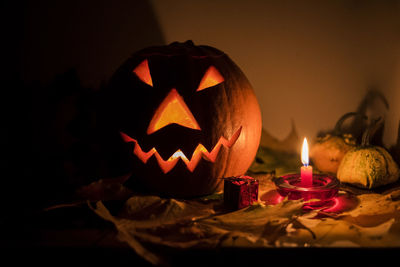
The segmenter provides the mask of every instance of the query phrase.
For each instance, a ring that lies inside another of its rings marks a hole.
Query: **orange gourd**
[[[316,168],[321,171],[327,173],[336,174],[339,166],[345,154],[356,145],[356,139],[350,134],[346,133],[342,133],[341,127],[343,123],[347,118],[358,115],[358,113],[351,112],[343,115],[337,122],[333,131],[323,136],[318,138],[311,148],[310,152],[310,156]]]

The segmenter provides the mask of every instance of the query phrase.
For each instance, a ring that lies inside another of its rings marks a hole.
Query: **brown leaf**
[[[349,211],[344,212],[342,215],[348,215],[354,217],[361,215],[380,215],[382,214],[393,213],[400,210],[400,201],[393,201],[391,195],[387,195],[377,194],[368,194],[358,195],[359,202],[358,206],[354,209]]]
[[[298,135],[294,121],[292,119],[291,124],[291,130],[288,136],[283,140],[279,140],[270,134],[264,129],[263,128],[260,142],[260,146],[265,147],[271,149],[275,151],[279,151],[289,153],[297,153],[298,151],[299,138]]]
[[[162,261],[161,257],[146,249],[147,244],[162,245],[177,248],[206,247],[205,248],[241,246],[252,247],[270,247],[313,246],[317,247],[344,246],[378,247],[389,246],[400,246],[400,201],[396,190],[386,194],[373,193],[356,195],[341,192],[339,196],[342,202],[340,210],[327,209],[308,212],[303,211],[304,202],[284,200],[274,205],[263,205],[263,198],[276,188],[271,180],[272,174],[254,175],[259,181],[260,202],[244,209],[227,213],[218,208],[223,204],[221,198],[190,200],[182,200],[162,198],[157,196],[132,196],[125,204],[125,208],[122,214],[114,216],[100,202],[94,210],[99,216],[113,223],[118,231],[120,239],[128,244],[141,255],[151,261]],[[323,213],[327,216],[315,216]]]
[[[89,207],[98,215],[104,219],[113,223],[118,231],[118,236],[121,241],[125,241],[132,249],[134,249],[137,254],[141,256],[149,262],[155,265],[159,265],[164,262],[160,257],[149,251],[144,247],[143,247],[141,243],[137,241],[132,232],[128,232],[126,228],[125,229],[125,224],[123,220],[119,220],[114,217],[103,204],[101,201],[96,203],[96,208],[93,208],[89,203]]]
[[[132,191],[122,185],[129,178],[130,174],[129,174],[123,176],[112,178],[104,178],[81,187],[77,189],[76,194],[79,198],[81,198],[92,201],[109,200],[126,200],[132,195]]]
[[[156,196],[134,196],[126,201],[124,210],[120,216],[137,222],[143,225],[158,225],[175,223],[178,221],[183,221],[187,220],[191,221],[202,217],[211,215],[215,213],[213,206],[213,202],[206,203],[193,200],[179,200],[168,198],[163,198]]]

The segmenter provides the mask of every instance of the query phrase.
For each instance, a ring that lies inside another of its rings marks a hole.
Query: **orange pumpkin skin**
[[[221,178],[244,174],[254,159],[259,144],[261,133],[261,115],[257,99],[249,82],[237,65],[225,54],[219,50],[208,46],[196,46],[190,41],[183,43],[173,43],[167,46],[150,47],[136,53],[119,68],[112,78],[109,85],[110,117],[129,149],[132,165],[132,176],[125,185],[136,190],[139,184],[152,193],[176,197],[191,197],[209,194],[221,189],[223,183]],[[172,159],[173,154],[178,158]],[[214,151],[215,146],[220,148]],[[202,151],[197,154],[196,150]]]

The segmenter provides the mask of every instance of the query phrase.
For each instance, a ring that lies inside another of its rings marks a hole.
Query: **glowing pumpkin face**
[[[240,69],[222,52],[213,48],[204,46],[195,46],[190,42],[174,43],[168,46],[148,48],[137,53],[122,66],[113,77],[109,85],[114,95],[109,99],[113,102],[112,116],[122,138],[130,148],[133,165],[133,176],[127,184],[133,187],[138,183],[144,184],[149,190],[161,194],[173,196],[192,196],[208,194],[220,188],[223,183],[220,178],[244,174],[254,158],[259,142],[261,130],[261,118],[258,104],[250,85]]]

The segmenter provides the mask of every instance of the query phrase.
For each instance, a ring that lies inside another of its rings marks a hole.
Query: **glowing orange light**
[[[149,85],[153,87],[153,84],[148,64],[148,60],[147,59],[143,61],[133,70],[133,74],[134,72],[140,80]]]
[[[200,91],[210,87],[214,86],[223,82],[224,80],[223,76],[220,73],[214,66],[210,66],[205,73],[201,81],[197,90],[195,91]]]
[[[120,132],[121,136],[125,142],[132,142],[135,144],[133,152],[143,163],[147,163],[150,157],[154,155],[163,173],[167,173],[172,170],[177,163],[180,158],[186,165],[189,172],[193,172],[196,167],[201,159],[202,158],[206,160],[214,163],[222,145],[228,148],[232,147],[236,142],[240,135],[242,127],[241,127],[231,136],[230,140],[228,140],[222,136],[220,138],[217,143],[210,152],[200,143],[194,151],[190,160],[187,157],[180,149],[178,150],[171,156],[166,160],[164,160],[154,147],[147,152],[143,151],[139,145],[136,139],[134,139],[122,132]]]
[[[184,127],[187,127],[192,129],[201,130],[196,120],[190,110],[185,103],[183,99],[179,94],[176,89],[172,89],[157,109],[151,121],[147,130],[147,134],[151,134],[168,125],[173,123],[178,124]]]
[[[308,143],[306,138],[305,137],[303,143],[302,147],[301,160],[303,164],[303,165],[308,166],[309,164],[309,154]]]
[[[309,154],[308,143],[306,138],[304,138],[301,155],[301,160],[303,164],[301,168],[301,182],[302,186],[307,187],[311,187],[313,184],[313,170],[312,166],[309,165]]]

